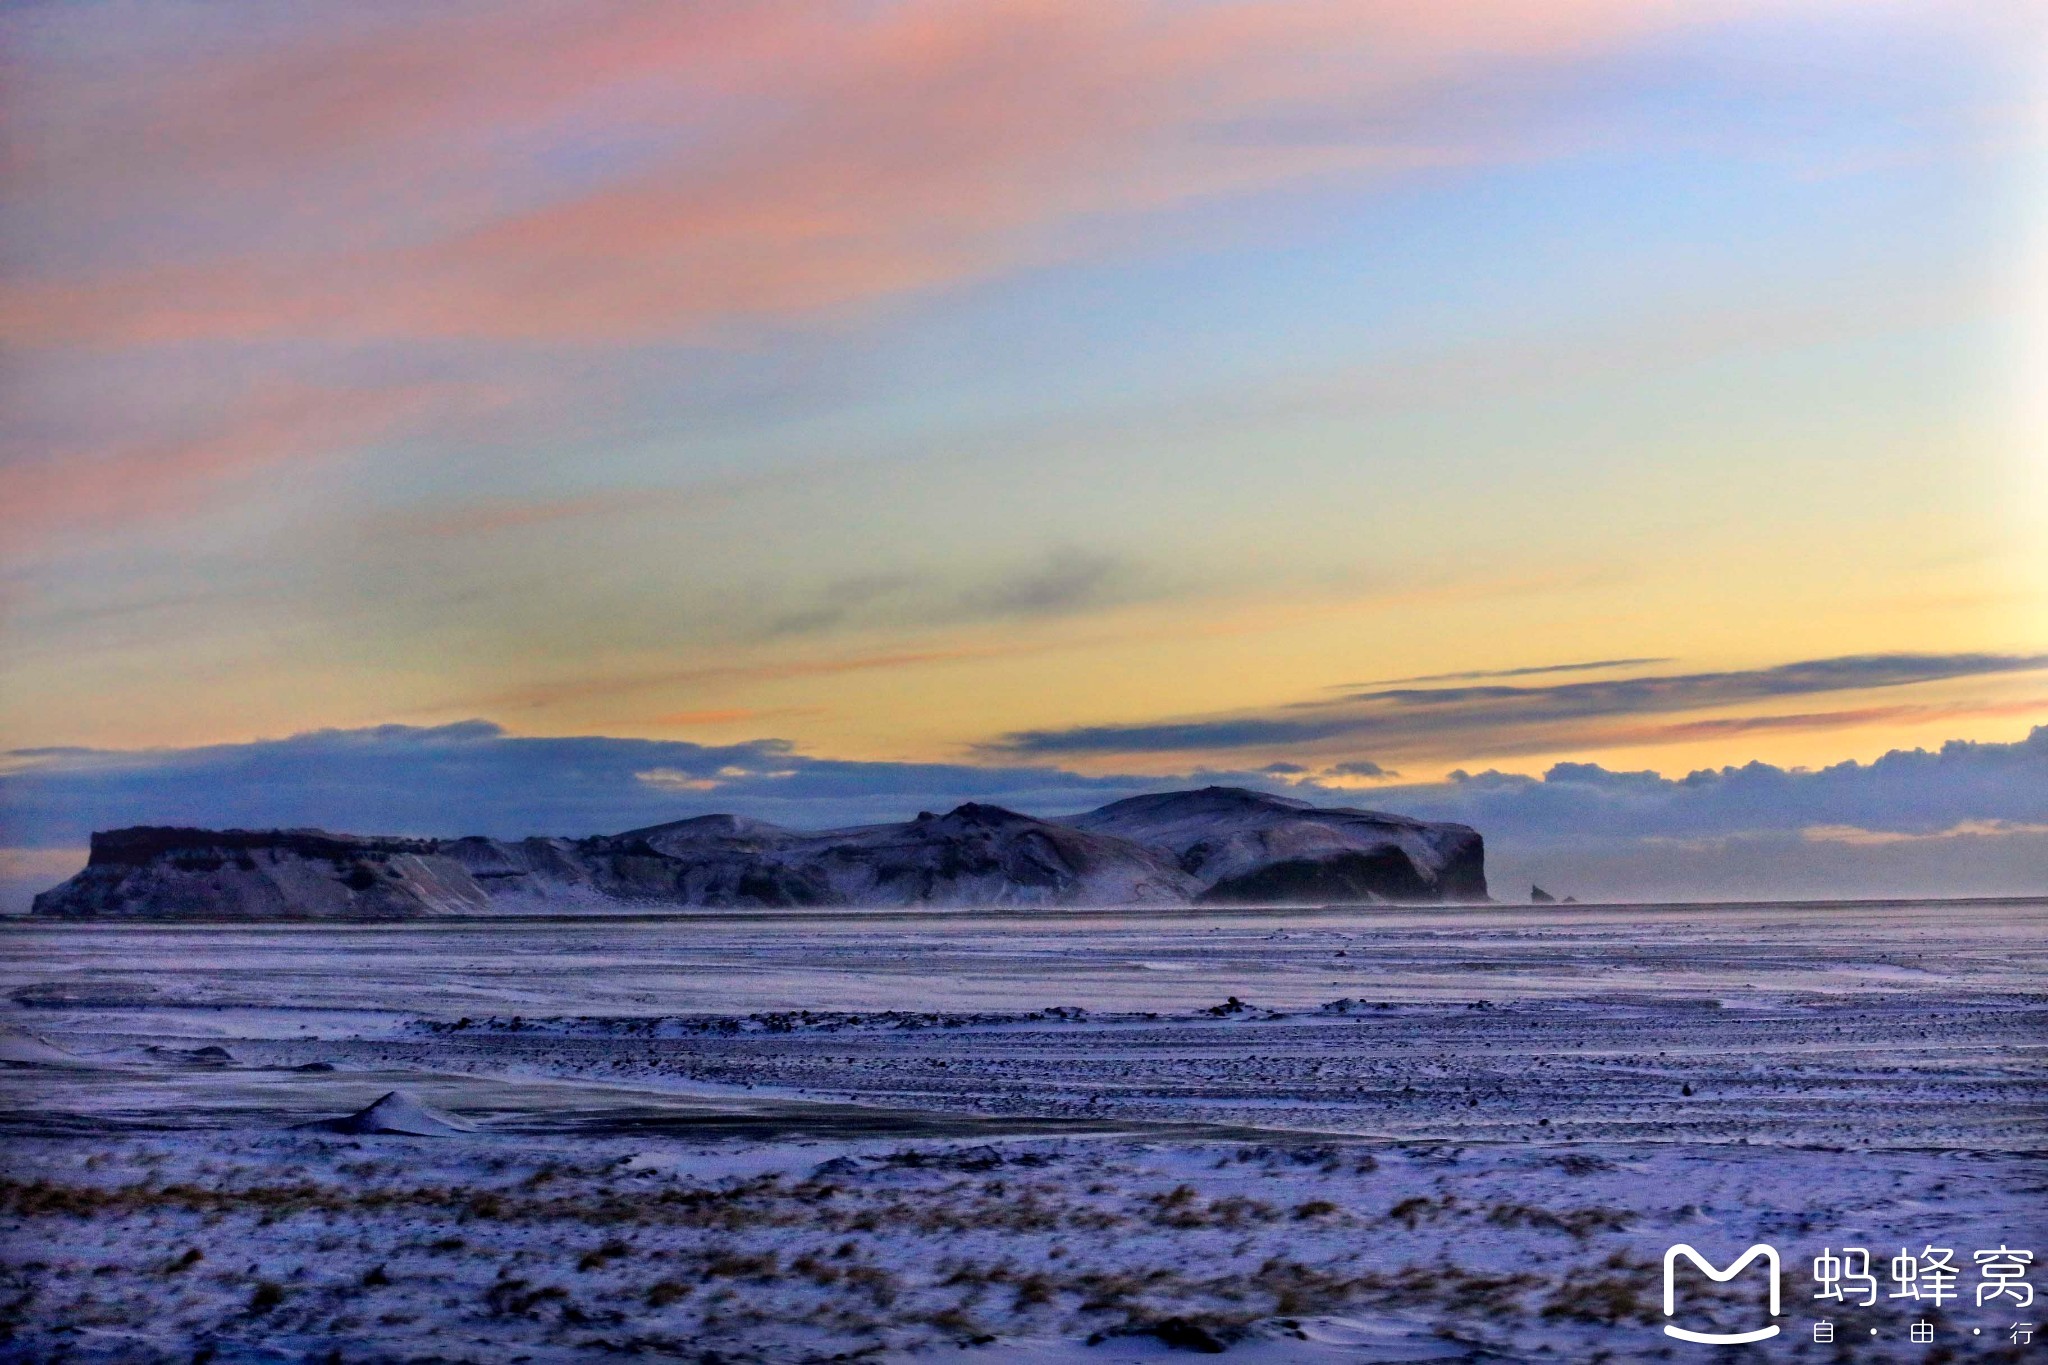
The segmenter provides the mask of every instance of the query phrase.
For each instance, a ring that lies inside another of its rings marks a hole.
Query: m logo
[[[1751,1246],[1725,1270],[1717,1269],[1689,1244],[1676,1244],[1668,1248],[1663,1261],[1664,1315],[1675,1316],[1675,1267],[1677,1259],[1682,1255],[1714,1282],[1727,1282],[1760,1256],[1767,1262],[1769,1275],[1769,1310],[1772,1317],[1780,1316],[1780,1259],[1775,1247],[1760,1243]],[[1760,1341],[1777,1335],[1781,1329],[1775,1324],[1742,1333],[1709,1333],[1693,1331],[1667,1324],[1664,1328],[1666,1334],[1677,1339],[1704,1344],[1740,1344]]]

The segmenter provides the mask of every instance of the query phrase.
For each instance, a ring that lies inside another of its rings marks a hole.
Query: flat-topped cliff
[[[594,838],[438,839],[351,836],[304,829],[259,831],[140,827],[96,833],[85,870],[35,899],[35,914],[71,918],[402,918],[451,914],[647,907],[820,907],[1246,904],[1475,900],[1486,898],[1482,837],[1469,827],[1309,803],[1242,789],[1216,787],[1131,798],[1079,815],[1046,820],[975,802],[900,823],[804,832],[731,815],[710,815]]]

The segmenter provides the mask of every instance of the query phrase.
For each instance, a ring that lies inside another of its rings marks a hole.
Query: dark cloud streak
[[[935,574],[904,570],[856,575],[832,581],[810,592],[799,604],[767,615],[751,638],[773,640],[816,635],[863,626],[932,627],[1002,619],[1063,616],[1112,603],[1118,579],[1126,573],[1126,563],[1115,555],[1067,549],[1050,554],[1040,564],[963,587]]]
[[[1342,738],[1366,739],[1381,745],[1452,738],[1511,745],[1519,731],[1562,723],[1583,723],[1706,709],[1821,694],[1899,687],[1934,681],[2048,669],[2048,655],[1894,653],[1801,661],[1762,669],[1653,676],[1529,686],[1502,685],[1364,690],[1342,698],[1292,704],[1273,713],[1014,732],[984,746],[991,755],[1027,757],[1096,753],[1173,753],[1311,745]],[[1592,742],[1597,736],[1580,733],[1578,742]]]
[[[1120,565],[1115,556],[1075,551],[1052,556],[1040,569],[963,596],[961,604],[970,615],[995,617],[1059,615],[1097,604]]]
[[[1378,680],[1369,683],[1337,685],[1333,690],[1360,687],[1378,687],[1422,683],[1450,682],[1519,677],[1653,665],[1674,662],[1670,657],[1644,657],[1488,670],[1457,672]]]

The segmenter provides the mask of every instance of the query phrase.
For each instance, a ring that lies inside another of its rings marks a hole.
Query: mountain
[[[1063,821],[1074,828],[1113,836],[1170,852],[1182,870],[1202,883],[1198,900],[1209,903],[1288,903],[1375,900],[1475,900],[1486,898],[1482,838],[1471,828],[1349,808],[1316,807],[1307,802],[1244,789],[1212,786],[1204,789],[1133,797]]]
[[[896,824],[803,832],[731,815],[709,815],[596,838],[434,839],[359,837],[312,830],[251,831],[140,827],[93,834],[88,867],[35,899],[34,914],[70,918],[403,918],[466,913],[549,912],[646,907],[815,907],[1135,905],[1465,900],[1486,898],[1481,836],[1467,827],[1307,803],[1235,788],[1212,788],[1128,799],[1078,816],[1048,821],[977,802]]]

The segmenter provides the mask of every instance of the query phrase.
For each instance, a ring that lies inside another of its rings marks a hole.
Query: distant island
[[[1128,798],[1082,814],[1045,820],[974,802],[900,823],[804,832],[732,815],[708,815],[608,836],[427,839],[344,835],[315,830],[213,830],[145,826],[94,833],[87,868],[33,901],[36,915],[65,918],[400,919],[454,914],[575,912],[638,907],[834,907],[1269,904],[1477,901],[1487,899],[1482,837],[1470,827],[1306,802],[1240,788],[1212,787]]]

